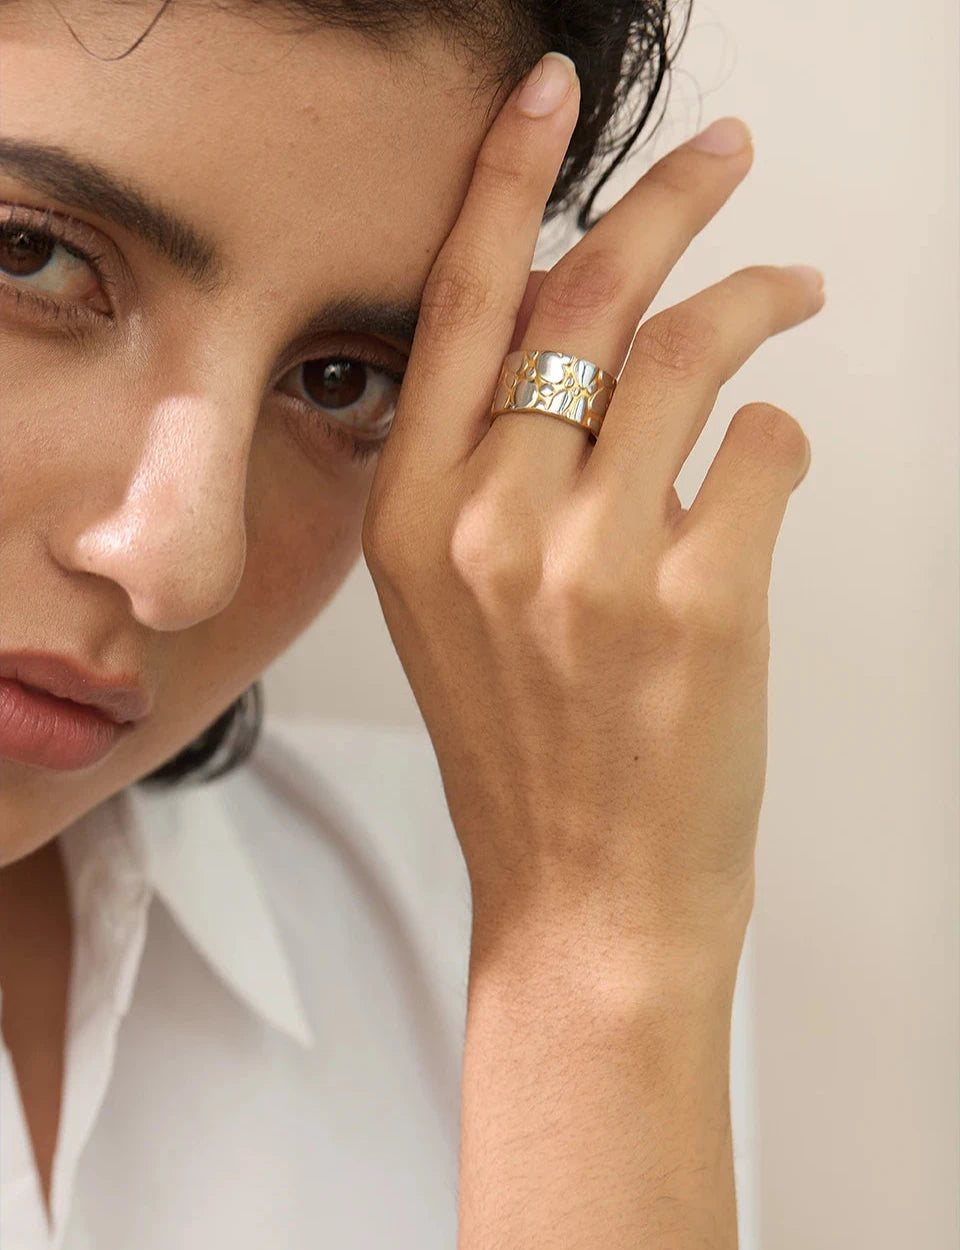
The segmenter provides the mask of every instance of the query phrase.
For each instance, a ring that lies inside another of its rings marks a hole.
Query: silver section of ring
[[[565,420],[586,429],[595,436],[599,434],[604,415],[617,383],[617,378],[591,361],[555,350],[537,349],[525,350],[521,349],[508,354],[504,359],[491,408],[491,418],[513,411],[538,412]]]

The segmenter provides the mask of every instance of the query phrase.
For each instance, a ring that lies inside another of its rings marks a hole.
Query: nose
[[[181,393],[164,395],[153,403],[133,461],[124,456],[121,469],[106,463],[100,485],[88,494],[99,502],[73,536],[65,565],[113,580],[127,592],[134,616],[147,627],[162,631],[183,630],[222,611],[236,593],[246,562],[245,498],[248,454],[254,421],[239,421],[235,405],[224,411],[225,396]]]

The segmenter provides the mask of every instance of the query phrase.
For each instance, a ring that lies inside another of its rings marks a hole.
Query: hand
[[[810,447],[796,419],[767,403],[751,404],[737,411],[691,509],[683,510],[672,486],[726,382],[767,337],[803,322],[821,308],[824,297],[791,271],[764,265],[744,269],[636,326],[674,264],[738,186],[752,164],[752,148],[721,157],[684,145],[658,161],[545,276],[529,273],[542,213],[577,118],[577,84],[557,112],[530,119],[509,99],[485,136],[461,212],[433,265],[392,431],[374,477],[363,529],[363,548],[391,636],[429,730],[473,890],[475,926],[480,912],[494,929],[530,932],[545,919],[576,933],[667,948],[709,945],[728,932],[741,936],[752,906],[754,849],[765,778],[769,636],[767,598],[773,549],[791,492],[805,474]],[[504,354],[515,345],[558,349],[586,357],[620,377],[599,437],[545,415],[510,413],[490,422],[489,409]]]

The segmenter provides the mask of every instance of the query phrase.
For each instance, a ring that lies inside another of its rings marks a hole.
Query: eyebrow
[[[152,199],[148,194],[110,171],[59,146],[0,136],[0,169],[64,203],[109,220],[138,237],[199,289],[209,293],[221,286],[227,265],[216,241],[181,216]],[[378,334],[411,345],[420,313],[420,301],[382,300],[354,294],[328,302],[311,315],[295,337],[299,339],[332,328],[348,332]]]

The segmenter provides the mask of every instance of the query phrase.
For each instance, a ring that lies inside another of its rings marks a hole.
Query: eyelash
[[[349,451],[352,460],[360,465],[364,464],[382,451],[390,433],[376,439],[364,439],[351,435],[342,427],[330,421],[324,416],[318,413],[319,419],[324,425],[327,433],[340,448]],[[361,357],[339,356],[335,358],[364,364],[369,363]],[[384,370],[396,383],[402,383],[403,375],[391,370]]]
[[[0,220],[0,236],[21,230],[44,242],[52,242],[90,266],[102,286],[108,292],[115,283],[104,271],[105,254],[97,254],[71,241],[56,224],[58,215],[49,210],[38,211],[38,216],[15,211]],[[28,288],[15,286],[0,276],[0,289],[11,296],[18,308],[22,301],[32,305],[43,315],[57,320],[65,318],[74,324],[89,325],[90,319],[113,320],[110,315],[74,304],[63,304]],[[362,465],[381,452],[390,434],[374,439],[366,439],[351,434],[347,428],[326,417],[319,408],[315,409],[288,395],[308,411],[311,419],[319,420],[327,437],[341,450],[349,453],[352,461]],[[367,351],[331,353],[322,358],[360,364],[378,370],[400,387],[406,373],[372,349]]]
[[[0,235],[13,234],[19,230],[43,241],[55,243],[73,256],[83,261],[92,268],[104,289],[109,292],[115,284],[104,269],[106,254],[94,252],[72,241],[62,226],[57,224],[59,215],[48,209],[29,213],[16,208],[0,222]],[[88,324],[91,318],[111,320],[109,315],[76,305],[62,304],[28,288],[16,287],[4,280],[2,286],[11,292],[18,307],[21,301],[34,305],[42,314],[57,319],[63,317],[76,324]]]
[[[312,408],[297,397],[285,396],[306,410],[311,420],[319,420],[324,427],[326,435],[341,449],[348,452],[355,463],[363,464],[382,451],[391,431],[379,438],[363,438],[351,434],[347,428],[327,418],[319,408]],[[399,369],[374,349],[354,353],[333,349],[322,357],[313,357],[305,359],[325,359],[358,363],[375,369],[391,379],[399,387],[403,382],[405,375],[404,369]]]

